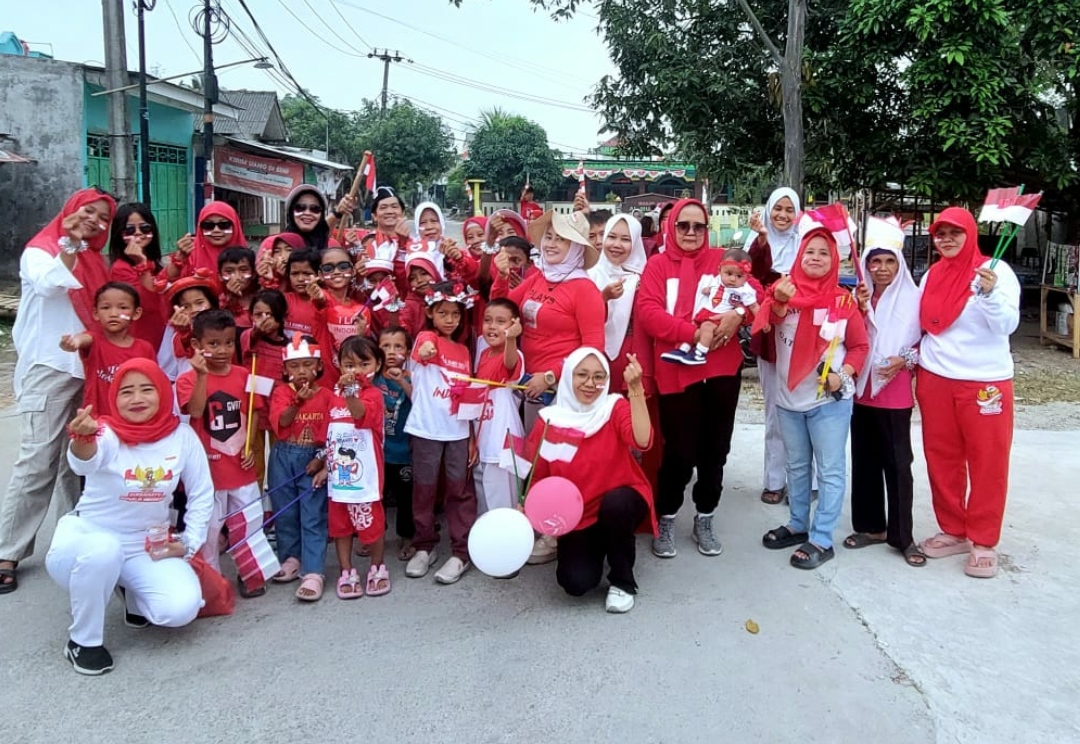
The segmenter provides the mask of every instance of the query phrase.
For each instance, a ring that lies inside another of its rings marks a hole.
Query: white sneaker
[[[557,539],[553,537],[545,535],[541,535],[535,541],[533,550],[527,560],[527,564],[532,565],[537,565],[549,563],[557,558]]]
[[[451,556],[440,568],[435,575],[435,579],[438,583],[445,584],[455,584],[472,565],[467,561],[463,561],[455,556]]]
[[[425,576],[428,572],[430,566],[434,564],[437,558],[437,554],[434,550],[429,553],[428,551],[418,550],[414,556],[407,562],[405,572],[407,577],[414,578],[420,578]]]
[[[606,609],[607,613],[620,614],[626,613],[633,609],[635,602],[634,596],[615,586],[610,586],[606,600]]]

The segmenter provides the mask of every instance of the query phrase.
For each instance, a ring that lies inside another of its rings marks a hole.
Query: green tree
[[[545,129],[521,116],[511,115],[497,108],[482,113],[482,121],[469,143],[465,171],[467,178],[485,178],[485,188],[498,192],[505,198],[516,199],[528,178],[535,190],[538,199],[542,199],[562,181],[562,175],[553,150],[549,147]]]

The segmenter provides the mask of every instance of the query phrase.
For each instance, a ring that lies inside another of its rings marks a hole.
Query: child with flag
[[[605,559],[610,567],[606,611],[624,614],[632,609],[637,586],[633,571],[635,560],[635,532],[656,533],[656,520],[652,489],[630,450],[647,450],[652,444],[652,433],[642,380],[642,367],[631,353],[623,374],[628,388],[627,398],[609,392],[611,382],[608,363],[603,352],[587,346],[571,352],[562,368],[554,404],[543,409],[528,439],[526,451],[537,452],[531,482],[555,475],[571,480],[581,491],[585,511],[576,529],[558,537],[556,580],[570,596],[582,596],[600,583]]]

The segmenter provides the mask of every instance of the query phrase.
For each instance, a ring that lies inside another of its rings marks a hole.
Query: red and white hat
[[[433,281],[437,283],[444,280],[443,263],[443,258],[442,254],[437,252],[418,251],[409,254],[406,259],[405,266],[407,275],[414,266],[422,269],[431,275]]]
[[[390,241],[386,241],[380,244],[373,244],[371,249],[367,253],[367,260],[364,266],[364,273],[365,275],[375,271],[383,271],[392,273],[394,269],[394,263],[397,251],[396,244]]]
[[[291,341],[283,348],[283,360],[286,361],[308,359],[320,359],[321,355],[319,347],[314,338],[304,335],[299,332],[295,332],[292,337]]]

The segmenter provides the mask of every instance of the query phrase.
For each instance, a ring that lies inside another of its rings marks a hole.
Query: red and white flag
[[[571,462],[584,438],[584,433],[580,430],[547,425],[544,430],[542,439],[539,448],[539,456],[549,462],[559,461]]]
[[[807,217],[820,224],[831,232],[837,242],[838,252],[843,260],[850,255],[854,269],[860,282],[863,281],[861,264],[859,260],[854,237],[855,229],[845,205],[839,202],[835,202],[807,211]]]
[[[586,192],[586,180],[583,160],[579,160],[579,163],[575,172],[575,174],[579,182],[579,187],[578,191],[582,193]]]
[[[386,306],[391,305],[398,297],[396,286],[391,275],[381,281],[372,291],[369,300],[372,310],[379,310]]]
[[[504,440],[504,445],[499,457],[499,466],[505,470],[514,473],[517,478],[526,478],[531,471],[532,463],[527,450],[527,444],[525,438],[514,436],[508,430]]]
[[[1019,187],[993,189],[989,190],[978,218],[978,222],[1010,222],[1021,226],[1025,224],[1041,199],[1042,192],[1031,194],[1022,194]]]
[[[452,383],[450,389],[450,412],[459,420],[471,421],[480,419],[488,399],[488,390],[487,386],[464,385],[457,383]]]
[[[376,186],[376,162],[373,154],[369,153],[362,171],[364,178],[365,189],[370,193],[374,193]]]
[[[228,530],[230,547],[228,551],[233,557],[238,569],[238,576],[248,590],[256,589],[265,584],[268,579],[280,570],[280,564],[263,531],[263,523],[264,515],[260,498],[226,517],[225,524]]]

